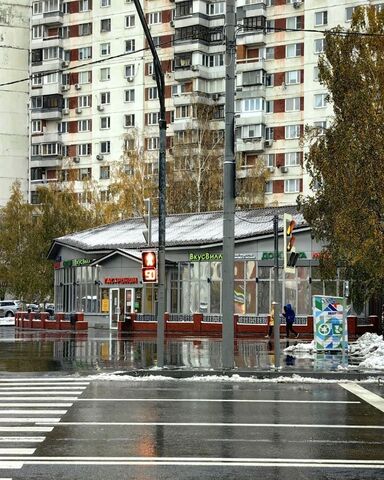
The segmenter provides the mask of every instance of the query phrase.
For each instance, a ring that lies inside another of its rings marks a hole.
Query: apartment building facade
[[[139,152],[148,173],[156,175],[159,143],[158,126],[158,93],[153,75],[152,61],[133,2],[129,0],[39,0],[32,3],[31,65],[33,78],[31,84],[31,201],[37,203],[36,187],[44,183],[74,180],[76,190],[81,196],[84,180],[91,180],[98,185],[103,199],[108,200],[108,189],[114,165],[122,159],[124,148],[128,146]],[[306,124],[321,132],[331,120],[332,108],[327,102],[325,90],[318,81],[317,61],[324,48],[324,30],[338,25],[348,27],[355,6],[381,3],[358,0],[237,0],[238,31],[236,56],[237,74],[236,99],[236,150],[241,159],[238,177],[245,176],[259,158],[263,160],[269,175],[265,192],[265,204],[293,205],[299,192],[309,193],[309,180],[304,170],[305,146],[301,140]],[[143,0],[143,8],[165,72],[165,96],[167,115],[167,145],[172,148],[174,136],[180,141],[185,131],[194,122],[195,102],[207,103],[214,106],[214,128],[223,131],[225,106],[225,2],[198,0]]]
[[[0,5],[0,63],[1,67],[0,84],[4,84],[0,88],[0,207],[4,206],[9,199],[11,187],[16,180],[20,181],[22,192],[27,197],[29,171],[28,167],[29,147],[28,130],[29,126],[28,115],[29,90],[27,81],[14,84],[10,83],[29,76],[30,7],[30,0],[19,0],[16,4],[10,1],[2,1]]]

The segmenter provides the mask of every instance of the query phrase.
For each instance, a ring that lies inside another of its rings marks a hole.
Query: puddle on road
[[[91,331],[87,333],[20,331],[12,327],[0,328],[0,372],[44,372],[93,373],[101,370],[108,371],[148,368],[156,366],[156,338],[151,337],[126,335],[122,336],[116,332],[102,331]],[[166,338],[165,362],[168,367],[181,367],[201,369],[221,369],[221,340],[217,338]],[[235,341],[235,363],[238,368],[256,370],[270,370],[274,365],[273,343],[260,338],[256,339],[243,338]],[[303,358],[281,353],[281,363],[283,370],[335,370],[348,359],[336,355],[313,358],[309,356]],[[281,349],[289,345],[285,340],[281,345]]]

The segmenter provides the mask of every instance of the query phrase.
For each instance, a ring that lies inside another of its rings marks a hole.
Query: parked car
[[[31,304],[27,304],[26,306],[27,312],[39,312],[40,310],[40,308],[38,304],[33,303]]]
[[[14,317],[17,311],[21,311],[23,307],[21,301],[17,300],[3,300],[1,301],[0,302],[0,317]]]
[[[48,312],[50,316],[53,316],[54,314],[55,308],[54,304],[50,303],[46,303],[48,304],[45,304],[45,312]]]

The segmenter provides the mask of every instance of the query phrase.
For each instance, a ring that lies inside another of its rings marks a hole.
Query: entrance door
[[[110,328],[116,329],[117,327],[117,323],[119,319],[120,315],[120,289],[116,288],[117,289],[114,288],[110,289]]]
[[[134,305],[135,299],[135,290],[132,288],[125,288],[125,293],[124,314],[125,319],[127,315],[135,311]]]

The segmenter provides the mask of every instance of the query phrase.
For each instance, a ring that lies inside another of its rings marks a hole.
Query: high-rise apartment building
[[[29,146],[28,133],[28,111],[29,93],[27,81],[14,84],[10,83],[28,77],[29,73],[30,0],[20,0],[16,2],[6,0],[0,2],[0,84],[4,84],[0,89],[0,207],[4,206],[9,199],[11,186],[16,180],[20,181],[22,191],[27,199]]]
[[[41,0],[32,2],[32,24],[31,57],[33,76],[31,90],[31,179],[32,201],[37,202],[35,191],[37,185],[47,182],[75,180],[77,192],[82,193],[82,181],[90,179],[98,183],[106,200],[113,163],[121,159],[124,143],[134,142],[149,173],[156,174],[159,142],[158,125],[158,93],[153,75],[152,59],[133,2],[129,0]],[[262,158],[269,172],[265,195],[266,203],[293,204],[299,192],[309,192],[309,183],[303,167],[305,148],[300,140],[306,125],[322,130],[330,120],[333,108],[327,104],[326,92],[318,80],[317,61],[324,48],[323,31],[338,25],[348,27],[355,6],[381,3],[358,0],[237,0],[238,25],[236,62],[237,66],[236,106],[236,149],[241,158],[240,177],[246,175],[258,157]],[[165,72],[168,146],[172,146],[172,136],[182,137],[195,113],[194,103],[201,101],[215,106],[215,128],[224,130],[225,90],[225,2],[198,0],[143,0],[143,8]]]

